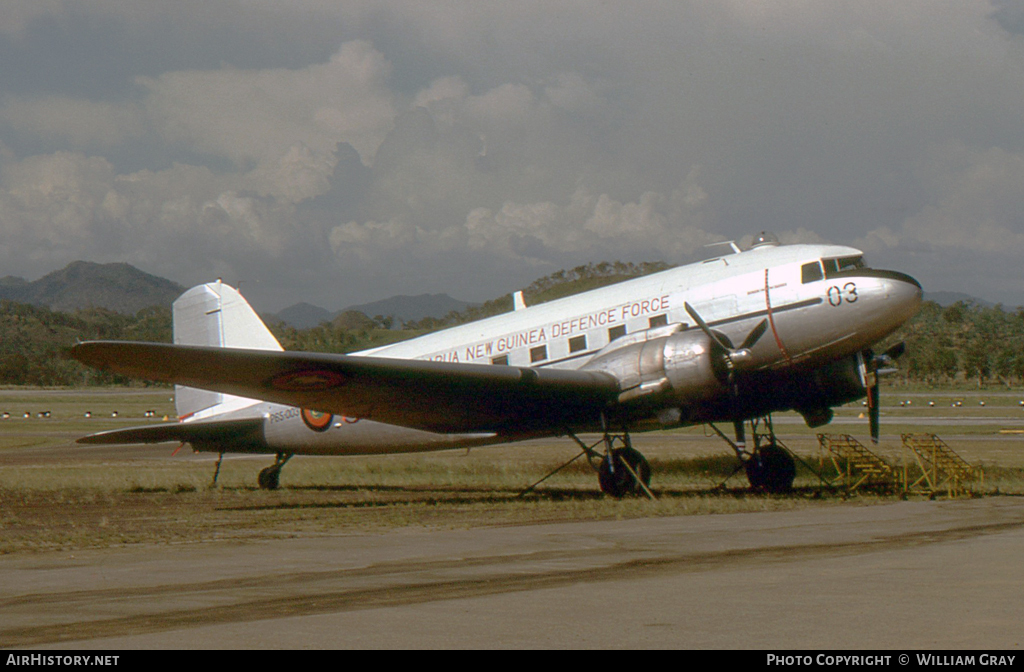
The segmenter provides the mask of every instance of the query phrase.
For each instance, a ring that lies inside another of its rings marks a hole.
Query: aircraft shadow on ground
[[[218,510],[237,511],[382,508],[413,504],[444,507],[472,505],[549,502],[583,502],[611,499],[601,492],[567,488],[540,488],[525,494],[520,490],[509,488],[484,489],[480,488],[426,488],[422,486],[393,486],[333,485],[329,486],[283,486],[280,491],[297,493],[314,492],[407,494],[407,498],[399,496],[381,500],[370,500],[278,502],[261,504],[218,507]],[[699,499],[706,498],[739,499],[754,497],[813,499],[842,496],[835,488],[807,487],[794,488],[786,494],[772,494],[757,492],[748,487],[687,489],[651,488],[656,499]]]

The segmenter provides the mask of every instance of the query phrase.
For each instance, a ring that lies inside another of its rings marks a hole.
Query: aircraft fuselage
[[[776,411],[796,409],[815,427],[831,418],[830,408],[865,396],[863,353],[914,315],[921,301],[921,286],[907,274],[865,268],[858,249],[832,245],[767,245],[699,262],[355,354],[368,356],[521,367],[606,370],[617,376],[623,389],[619,403],[608,416],[637,429],[750,418]],[[440,434],[349,417],[330,417],[318,428],[299,409],[261,401],[259,408],[264,420],[265,451],[304,454],[365,454],[430,450],[501,442],[560,432],[527,426],[472,434]],[[686,305],[727,342],[738,347],[763,323],[763,334],[733,360],[742,361],[742,375],[730,375],[722,366],[721,350],[697,324]],[[569,429],[576,431],[599,429],[599,417],[582,417]]]

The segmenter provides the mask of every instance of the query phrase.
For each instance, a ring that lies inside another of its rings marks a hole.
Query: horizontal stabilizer
[[[182,423],[167,423],[106,431],[79,438],[76,443],[89,444],[127,444],[172,442],[197,443],[208,443],[215,442],[224,443],[263,444],[262,424],[264,419],[256,417],[230,420],[197,421]]]

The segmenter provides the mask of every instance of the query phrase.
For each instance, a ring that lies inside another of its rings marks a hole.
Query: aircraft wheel
[[[759,448],[745,463],[746,473],[752,488],[772,493],[782,493],[791,490],[795,475],[795,463],[791,455],[785,450],[773,444]]]
[[[624,462],[629,464],[633,471],[642,481],[644,486],[648,486],[651,478],[651,469],[649,463],[640,452],[632,448],[620,448],[612,451],[612,459],[614,463],[613,470],[607,458],[602,459],[599,469],[599,481],[602,492],[617,498],[621,498],[628,495],[639,495],[642,491],[641,486],[629,471],[623,466]]]
[[[278,488],[279,484],[279,478],[280,470],[274,466],[270,466],[260,471],[258,478],[258,484],[261,489],[274,490]]]

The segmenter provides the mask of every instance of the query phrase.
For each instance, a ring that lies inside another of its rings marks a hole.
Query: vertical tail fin
[[[173,305],[173,322],[174,340],[175,344],[282,351],[283,348],[248,303],[235,288],[218,281],[193,287],[178,298]],[[183,419],[198,415],[209,416],[246,407],[259,402],[241,397],[176,385],[175,403],[178,416]]]

